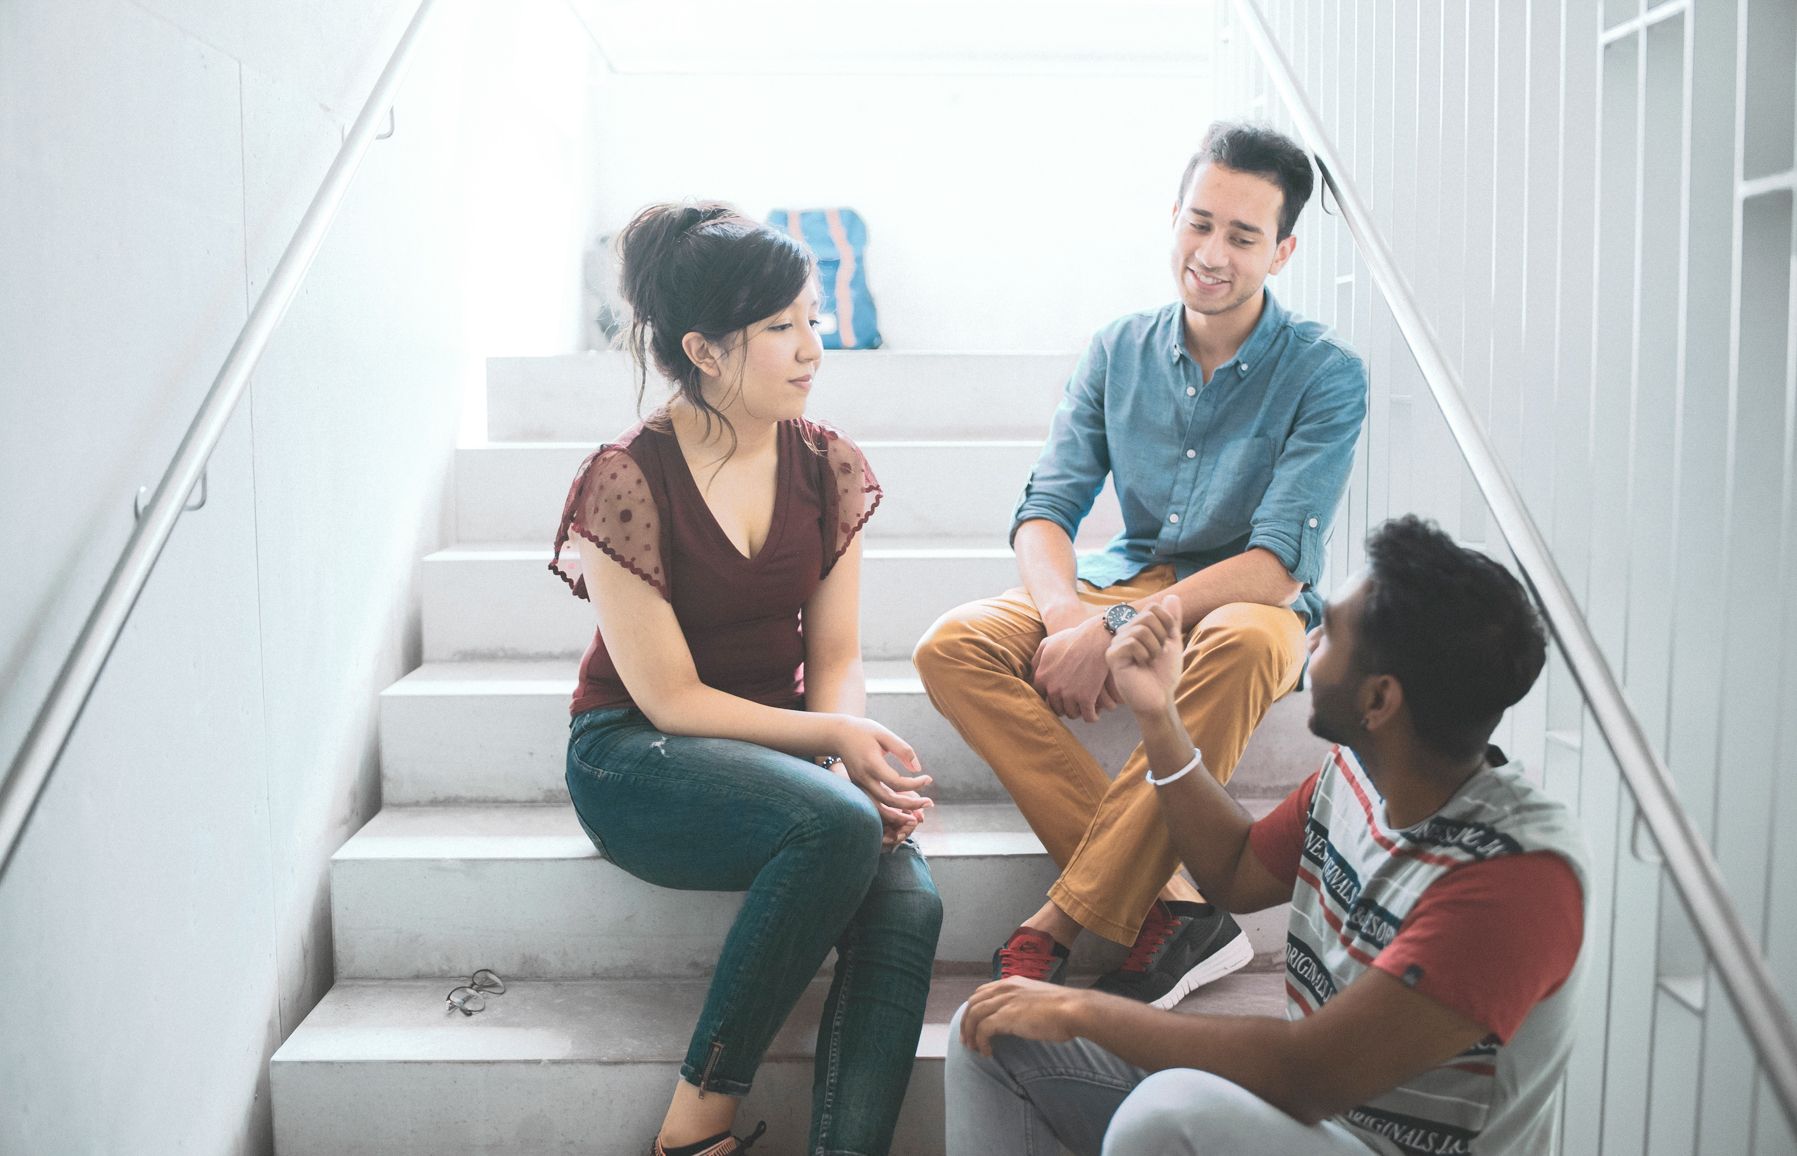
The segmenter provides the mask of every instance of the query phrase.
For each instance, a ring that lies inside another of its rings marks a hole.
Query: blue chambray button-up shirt
[[[1184,346],[1181,303],[1124,317],[1098,332],[1068,383],[1048,439],[1015,510],[1010,535],[1026,520],[1048,519],[1073,536],[1110,473],[1120,502],[1124,528],[1102,551],[1080,557],[1077,576],[1101,588],[1127,579],[1155,564],[1172,564],[1179,578],[1257,546],[1269,550],[1305,588],[1293,606],[1313,626],[1320,620],[1322,599],[1313,589],[1321,574],[1326,537],[1348,479],[1366,404],[1367,384],[1363,361],[1320,324],[1304,320],[1281,307],[1267,290],[1260,320],[1233,359],[1217,368],[1209,382]]]

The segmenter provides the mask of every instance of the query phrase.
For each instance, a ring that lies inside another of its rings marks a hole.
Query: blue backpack
[[[881,344],[875,305],[867,287],[864,256],[868,230],[859,215],[849,207],[828,209],[795,211],[777,209],[770,212],[769,225],[788,232],[808,246],[816,257],[820,283],[820,332],[825,349],[877,349]]]

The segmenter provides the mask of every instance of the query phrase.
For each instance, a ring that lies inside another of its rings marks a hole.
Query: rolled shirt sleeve
[[[1019,527],[1028,520],[1047,520],[1061,527],[1072,540],[1103,486],[1111,467],[1105,427],[1106,378],[1109,360],[1102,333],[1095,337],[1067,384],[1052,421],[1051,431],[1015,508],[1008,537],[1013,543]]]
[[[1363,361],[1344,350],[1315,378],[1301,400],[1291,430],[1277,456],[1272,479],[1252,516],[1248,548],[1261,547],[1273,553],[1294,579],[1308,589],[1320,580],[1324,559],[1324,545],[1351,472],[1356,444],[1366,410],[1367,380]]]

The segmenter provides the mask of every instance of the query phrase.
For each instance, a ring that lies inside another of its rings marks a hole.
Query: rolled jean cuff
[[[721,1077],[714,1072],[708,1082],[702,1082],[703,1073],[702,1069],[697,1069],[689,1062],[683,1062],[680,1073],[683,1080],[699,1090],[701,1094],[716,1093],[738,1098],[747,1096],[752,1088],[752,1083]]]

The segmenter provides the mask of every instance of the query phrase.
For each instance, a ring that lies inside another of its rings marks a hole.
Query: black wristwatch
[[[1104,627],[1109,634],[1114,636],[1138,615],[1138,611],[1134,607],[1126,603],[1119,603],[1108,608],[1105,612],[1102,619]]]

